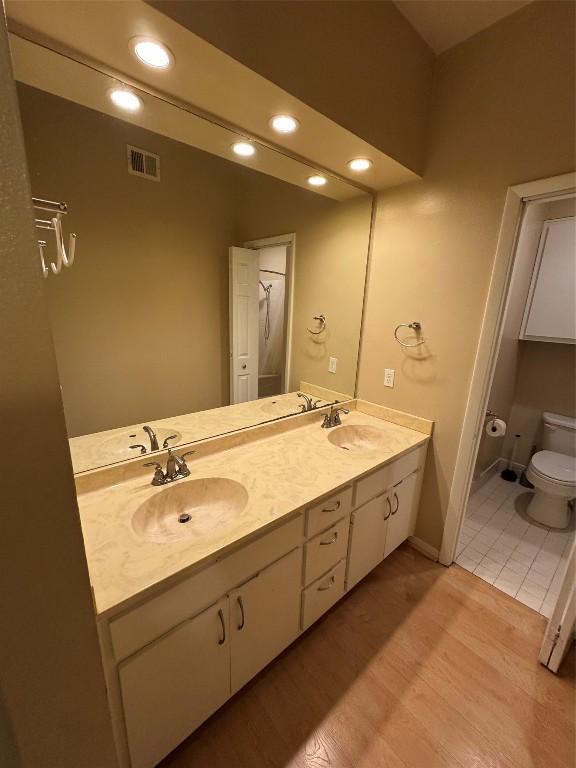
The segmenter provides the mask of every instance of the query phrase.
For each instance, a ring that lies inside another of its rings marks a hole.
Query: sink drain
[[[187,513],[181,513],[178,517],[178,522],[181,523],[186,523],[190,521],[191,519],[191,515]]]

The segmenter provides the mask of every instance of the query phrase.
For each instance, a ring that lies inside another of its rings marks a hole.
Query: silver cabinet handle
[[[392,512],[392,508],[391,503],[389,497],[386,497],[386,501],[389,509],[388,514],[384,516],[384,520],[386,521],[391,516]]]
[[[340,507],[341,506],[341,502],[342,501],[338,500],[333,508],[323,508],[322,511],[325,512],[333,512],[337,511]]]
[[[237,627],[238,631],[240,631],[244,628],[245,624],[245,614],[242,597],[238,595],[237,600],[237,602],[241,612],[241,621],[239,625]]]
[[[396,502],[396,506],[394,510],[391,514],[394,515],[398,512],[399,508],[399,499],[396,492],[394,494],[394,498]]]
[[[332,588],[332,587],[335,583],[335,575],[332,575],[328,584],[329,585],[323,586],[319,586],[316,591],[326,591]]]
[[[338,531],[335,531],[333,536],[331,540],[325,541],[320,541],[320,546],[324,546],[332,544],[336,542],[338,537]]]
[[[226,630],[223,612],[221,608],[218,611],[218,616],[220,620],[222,631],[222,636],[220,640],[218,642],[219,645],[223,645],[225,643],[226,637]]]

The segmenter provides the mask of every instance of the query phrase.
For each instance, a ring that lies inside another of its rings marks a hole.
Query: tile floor
[[[568,554],[575,535],[573,514],[570,530],[560,531],[531,522],[526,513],[526,506],[533,492],[517,483],[506,482],[496,475],[470,496],[457,551],[456,562],[467,570],[546,616],[550,618],[564,576]]]

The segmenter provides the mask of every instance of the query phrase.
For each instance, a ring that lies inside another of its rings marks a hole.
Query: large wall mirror
[[[54,275],[51,264],[58,266],[57,228],[37,229],[48,276],[45,283],[75,472],[80,472],[143,455],[159,448],[191,442],[299,412],[317,401],[321,404],[354,396],[371,219],[372,196],[336,177],[320,189],[307,184],[315,169],[265,146],[257,146],[256,158],[233,155],[232,144],[240,138],[227,128],[199,116],[191,109],[132,88],[143,106],[136,112],[121,111],[109,98],[110,88],[123,88],[117,78],[48,48],[11,36],[33,196],[39,200],[36,215],[40,221],[57,222],[65,249],[70,249],[69,233],[76,233],[73,264]],[[50,206],[51,201],[65,203],[68,211],[59,215]]]

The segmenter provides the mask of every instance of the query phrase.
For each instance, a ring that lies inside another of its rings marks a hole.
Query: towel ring
[[[425,343],[425,339],[420,339],[414,343],[407,343],[398,338],[398,330],[403,327],[409,328],[415,331],[417,336],[420,335],[421,329],[421,323],[416,321],[408,324],[400,324],[395,328],[394,335],[396,340],[401,346],[409,348],[413,348],[421,345]]]
[[[323,313],[321,315],[312,317],[313,319],[319,322],[320,326],[319,330],[313,330],[309,328],[307,329],[311,334],[315,335],[319,335],[325,330],[326,326],[326,317]]]

